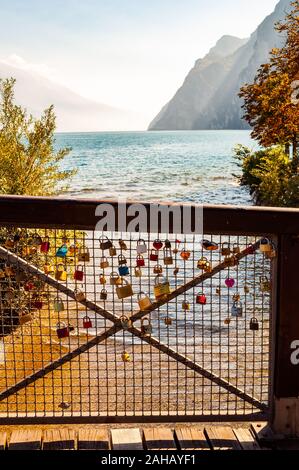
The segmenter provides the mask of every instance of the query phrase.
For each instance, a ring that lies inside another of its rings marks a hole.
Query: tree
[[[242,170],[241,176],[237,176],[240,184],[249,188],[252,197],[257,205],[284,207],[299,207],[299,175],[294,173],[292,167],[292,162],[286,154],[283,146],[278,146],[253,152],[248,148],[240,145],[235,148],[236,157]]]
[[[298,77],[299,69],[299,4],[298,0],[292,3],[293,8],[284,21],[276,25],[276,29],[285,36],[285,42],[283,47],[271,50],[269,63],[262,65],[258,71],[253,84],[247,84],[241,88],[239,96],[244,99],[245,119],[253,128],[252,137],[258,140],[261,145],[267,147],[274,145],[293,145],[293,168],[296,173],[299,160],[297,145],[297,140],[299,133],[299,106],[293,100],[294,93],[293,84]]]
[[[62,184],[75,174],[75,170],[60,170],[60,163],[69,153],[71,149],[65,148],[54,152],[54,134],[56,127],[56,119],[53,105],[45,110],[39,119],[34,119],[32,115],[28,115],[26,110],[14,102],[14,89],[16,81],[12,79],[0,80],[0,95],[1,99],[0,106],[0,193],[5,194],[32,195],[38,196],[53,195],[63,189]]]

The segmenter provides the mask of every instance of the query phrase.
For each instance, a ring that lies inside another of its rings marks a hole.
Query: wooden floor
[[[212,425],[188,427],[179,425],[175,428],[167,427],[158,427],[112,428],[83,428],[76,429],[59,427],[42,429],[35,428],[0,430],[0,450],[119,450],[180,450],[184,451],[201,450],[209,451],[214,450],[257,450],[285,448],[285,444],[275,442],[274,437],[265,423],[244,424],[244,427],[236,427],[232,425]],[[299,449],[299,442],[295,440],[291,442],[291,449]]]

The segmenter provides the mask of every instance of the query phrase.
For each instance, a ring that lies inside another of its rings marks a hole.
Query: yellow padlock
[[[151,302],[150,298],[145,292],[141,291],[138,295],[137,297],[138,299],[138,303],[140,310],[145,310],[151,307],[152,306],[152,302]]]
[[[132,287],[126,279],[122,278],[121,279],[121,284],[116,287],[116,292],[119,299],[122,299],[133,296],[134,295]]]
[[[160,298],[169,294],[170,294],[170,285],[168,280],[164,277],[160,275],[159,275],[155,277],[154,293],[156,300],[160,299]]]
[[[48,264],[45,264],[44,266],[44,270],[45,274],[53,274],[55,271],[53,266]]]
[[[61,281],[66,281],[67,279],[67,272],[63,264],[58,264],[56,270],[55,275],[55,279]]]
[[[121,357],[122,357],[123,362],[131,362],[132,359],[131,358],[130,354],[127,352],[125,351],[123,352]]]

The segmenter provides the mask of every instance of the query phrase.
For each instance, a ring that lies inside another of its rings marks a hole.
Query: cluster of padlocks
[[[177,262],[178,256],[184,264],[193,259],[191,251],[187,249],[185,245],[181,249],[181,243],[178,239],[172,243],[168,240],[163,241],[156,239],[149,247],[143,239],[139,239],[136,243],[136,253],[135,262],[132,269],[135,277],[139,278],[143,277],[143,268],[151,268],[155,276],[153,290],[154,297],[156,302],[165,301],[171,293],[170,282],[168,278],[163,275],[163,265],[168,268],[173,266],[173,276],[177,275],[180,269]],[[65,260],[68,255],[75,259],[75,268],[71,274],[75,283],[74,297],[76,301],[82,302],[86,301],[85,293],[77,287],[77,283],[85,283],[85,264],[90,262],[91,258],[89,248],[85,245],[69,244],[67,238],[62,240],[62,245],[55,249],[56,261],[54,265],[47,260],[54,259],[48,255],[51,249],[49,237],[42,238],[36,234],[31,244],[22,248],[22,255],[27,256],[38,252],[45,255],[44,273],[61,282],[66,282],[69,276]],[[109,282],[114,289],[117,297],[121,301],[134,295],[133,287],[128,278],[131,274],[126,255],[128,248],[126,243],[123,239],[118,240],[118,249],[108,237],[103,235],[99,240],[99,248],[101,252],[99,263],[100,272],[98,281],[101,286],[100,299],[105,302],[108,298],[108,291],[105,285]],[[202,249],[208,252],[220,250],[223,269],[238,266],[241,249],[237,242],[231,245],[227,242],[220,244],[207,240],[202,240]],[[275,245],[267,238],[262,238],[257,247],[250,244],[241,252],[246,255],[254,255],[257,248],[268,258],[274,258],[276,254]],[[240,294],[236,292],[232,297],[231,316],[225,319],[224,323],[228,325],[233,317],[243,317],[243,307]],[[142,312],[150,311],[153,306],[150,294],[142,291],[136,293],[139,307]],[[212,262],[206,256],[202,256],[196,263],[197,268],[209,276],[213,276],[213,269]],[[60,322],[56,328],[58,339],[68,337],[73,327]],[[260,277],[260,289],[263,294],[271,291],[271,283],[267,277]],[[151,335],[152,329],[149,318],[142,319],[141,330],[143,335]],[[203,291],[196,294],[195,303],[203,307],[209,302],[206,295]],[[60,296],[56,296],[53,305],[54,311],[61,312],[65,310],[64,303]],[[15,275],[13,267],[6,265],[4,269],[0,269],[0,278]],[[236,282],[233,277],[229,276],[224,280],[225,287],[229,289],[234,288]],[[122,327],[126,329],[130,327],[130,318],[124,314],[120,318]],[[83,319],[82,327],[88,330],[93,326],[90,318],[86,315]],[[250,321],[250,328],[253,332],[259,329],[259,322],[254,316]],[[182,303],[182,309],[186,311],[190,310],[190,303],[185,297]],[[36,298],[34,308],[41,309],[43,305],[42,298]],[[4,245],[10,249],[17,241],[8,239]],[[167,327],[172,324],[172,319],[168,315],[163,321]],[[25,289],[30,290],[35,288],[28,280],[25,285]],[[249,286],[243,285],[245,294],[249,293]],[[111,270],[111,264],[117,264],[117,270]],[[216,294],[220,296],[221,286],[216,289]],[[110,258],[115,258],[118,263],[111,263]],[[30,318],[30,311],[25,314]],[[107,270],[111,271],[107,275]]]

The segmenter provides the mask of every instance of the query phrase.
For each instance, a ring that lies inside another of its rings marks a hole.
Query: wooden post
[[[286,234],[280,236],[277,265],[277,286],[276,307],[275,349],[274,356],[274,376],[272,397],[273,415],[272,413],[271,425],[274,432],[288,436],[299,436],[299,235]]]

